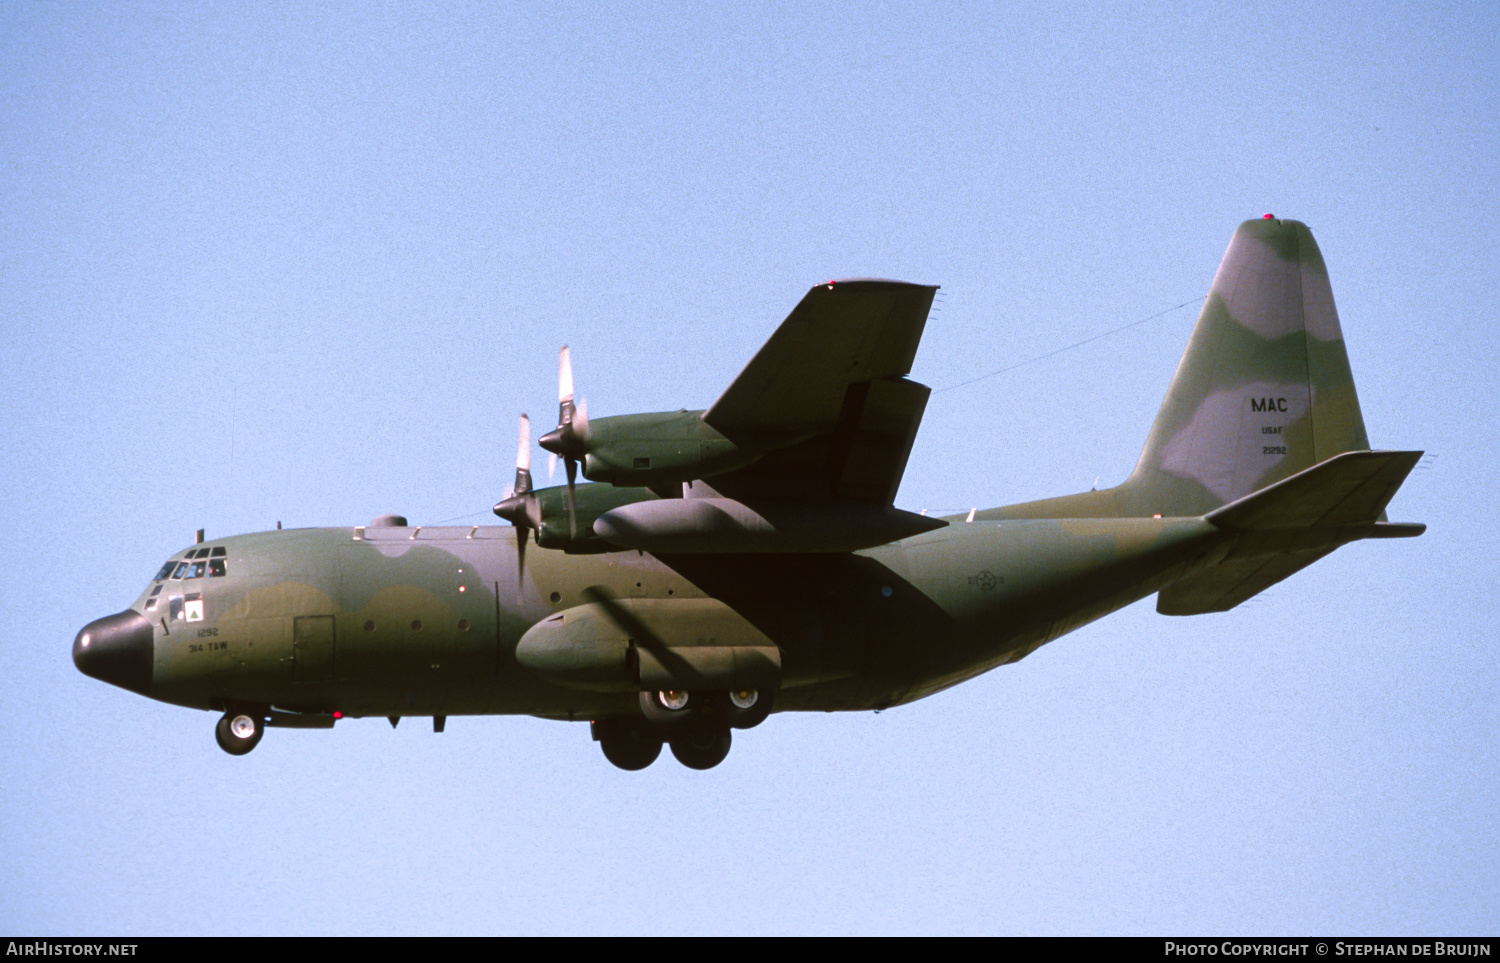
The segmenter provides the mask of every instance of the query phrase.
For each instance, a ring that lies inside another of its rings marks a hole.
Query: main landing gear
[[[731,747],[731,733],[729,728],[723,726],[702,725],[688,728],[683,734],[673,738],[670,743],[672,753],[682,765],[695,770],[705,770],[715,767],[726,758]]]
[[[670,689],[643,691],[639,695],[640,716],[597,720],[592,725],[592,733],[608,760],[619,768],[633,771],[643,769],[655,761],[665,742],[681,764],[696,770],[710,769],[722,762],[731,748],[731,730],[752,728],[764,721],[771,711],[774,693],[768,690],[694,691]]]
[[[253,710],[230,708],[215,726],[215,736],[220,747],[229,754],[238,756],[246,754],[255,748],[264,734],[265,718],[263,713]]]
[[[629,771],[637,771],[645,768],[655,761],[661,753],[663,741],[660,735],[643,722],[631,719],[605,719],[591,724],[593,738],[598,741],[605,756],[616,767]]]

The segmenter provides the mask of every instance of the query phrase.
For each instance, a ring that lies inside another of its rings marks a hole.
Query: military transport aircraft
[[[221,712],[216,739],[229,754],[249,753],[269,727],[331,728],[340,717],[430,717],[439,732],[449,715],[528,714],[556,720],[587,720],[608,761],[631,771],[651,765],[666,743],[685,766],[707,770],[727,757],[733,729],[750,729],[775,711],[875,710],[910,702],[1024,657],[1045,643],[1155,592],[1161,614],[1225,612],[1352,540],[1419,536],[1425,525],[1387,522],[1383,510],[1422,453],[1370,450],[1323,259],[1306,226],[1266,215],[1235,232],[1134,472],[1117,487],[936,519],[892,507],[930,389],[907,379],[936,288],[883,280],[836,281],[814,287],[708,409],[589,419],[575,403],[568,349],[560,357],[560,424],[538,443],[566,463],[567,485],[533,490],[525,416],[513,493],[494,508],[508,526],[420,526],[386,514],[363,526],[284,530],[203,541],[171,556],[128,610],[88,623],[75,638],[72,658],[83,673],[164,702]]]

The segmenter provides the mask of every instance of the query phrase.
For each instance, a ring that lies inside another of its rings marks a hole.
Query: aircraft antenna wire
[[[962,382],[934,390],[932,394],[938,394],[964,387],[1049,358],[1111,336],[1156,319],[1180,309],[1206,300],[1207,295],[1203,295],[1148,316],[1079,341],[978,376]]]

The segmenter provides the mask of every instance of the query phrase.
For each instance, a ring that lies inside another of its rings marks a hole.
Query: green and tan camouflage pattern
[[[152,697],[199,708],[258,703],[290,711],[364,716],[523,713],[573,719],[634,712],[634,695],[555,685],[516,659],[517,645],[531,627],[549,616],[591,604],[591,590],[622,600],[648,599],[668,638],[673,604],[715,598],[744,618],[743,641],[725,632],[724,645],[773,643],[781,649],[781,709],[867,709],[908,701],[1030,652],[1037,646],[1155,590],[1174,574],[1208,558],[1218,531],[1202,520],[1161,520],[974,522],[860,554],[655,557],[635,552],[576,556],[533,550],[518,576],[514,530],[506,527],[287,530],[215,540],[229,551],[227,577],[165,583],[156,611],[145,610],[146,594],[133,605],[156,625]],[[185,591],[201,595],[202,620],[171,619],[168,599]]]
[[[1050,517],[1199,516],[1345,451],[1367,450],[1369,445],[1324,260],[1307,226],[1294,220],[1258,219],[1244,222],[1234,234],[1133,474],[1117,488],[997,509],[992,517]]]
[[[951,517],[946,528],[854,553],[652,555],[638,550],[576,555],[535,546],[522,557],[512,528],[372,526],[275,531],[207,542],[226,549],[227,576],[162,582],[154,606],[149,590],[130,607],[155,625],[151,697],[201,709],[248,705],[316,716],[432,716],[521,713],[559,719],[595,719],[638,714],[635,693],[602,690],[586,655],[517,659],[517,647],[534,625],[570,612],[598,628],[601,600],[622,600],[643,634],[671,644],[698,617],[690,645],[777,651],[778,711],[865,710],[906,703],[1027,655],[1050,640],[1159,591],[1166,612],[1210,611],[1229,607],[1351,539],[1419,534],[1420,526],[1382,526],[1383,509],[1420,453],[1362,453],[1369,447],[1322,258],[1304,224],[1257,219],[1236,232],[1134,473],[1117,488]],[[173,618],[172,595],[200,594],[202,618]],[[614,661],[621,652],[607,631],[602,636]],[[570,672],[589,683],[566,685]]]

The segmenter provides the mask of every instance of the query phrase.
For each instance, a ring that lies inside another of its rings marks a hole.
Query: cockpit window
[[[222,577],[227,575],[227,550],[223,545],[211,548],[202,548],[186,552],[183,561],[169,561],[158,571],[153,580],[159,582],[170,577],[175,580],[196,579],[207,575],[211,577]]]

